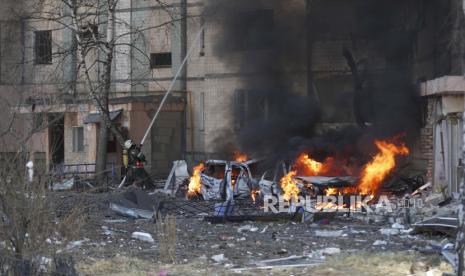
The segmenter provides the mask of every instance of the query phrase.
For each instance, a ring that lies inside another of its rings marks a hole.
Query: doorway
[[[153,176],[166,176],[169,174],[172,167],[173,161],[182,159],[182,140],[183,112],[161,112],[157,121],[157,125],[152,130],[151,135],[152,155],[151,170]]]

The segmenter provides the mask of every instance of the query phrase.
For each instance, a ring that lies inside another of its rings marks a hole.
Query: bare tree
[[[0,242],[0,275],[25,275],[40,274],[40,259],[44,256],[52,256],[52,246],[47,241],[54,238],[59,238],[65,240],[68,233],[76,233],[84,223],[79,219],[81,215],[81,207],[60,218],[56,216],[55,208],[47,192],[48,185],[52,179],[45,171],[36,171],[35,177],[31,177],[26,166],[27,161],[33,159],[27,145],[30,139],[36,134],[47,128],[55,122],[44,120],[38,122],[24,118],[24,114],[19,114],[18,108],[25,102],[19,98],[17,104],[13,105],[3,104],[6,111],[5,117],[9,117],[7,125],[1,128],[0,139],[10,136],[18,139],[19,148],[14,152],[0,154]],[[18,119],[25,129],[19,132],[14,126]],[[79,227],[74,223],[79,222]]]
[[[120,129],[110,120],[109,98],[112,91],[114,63],[121,47],[127,47],[149,60],[148,54],[126,39],[142,34],[146,31],[171,25],[176,21],[187,20],[173,12],[167,5],[160,1],[156,2],[170,15],[168,21],[152,26],[132,26],[130,22],[117,16],[117,6],[125,1],[121,0],[50,0],[46,1],[40,0],[33,0],[27,9],[24,17],[28,20],[38,20],[55,23],[57,29],[70,32],[72,36],[72,42],[68,45],[60,45],[60,50],[53,55],[65,60],[71,56],[76,60],[76,67],[75,78],[65,89],[76,91],[81,86],[87,91],[88,97],[100,114],[100,124],[97,142],[96,165],[95,169],[98,182],[102,182],[107,160],[107,143],[110,132],[114,135],[119,144],[123,145],[125,140]]]

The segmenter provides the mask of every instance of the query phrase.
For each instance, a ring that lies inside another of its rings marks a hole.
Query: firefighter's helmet
[[[132,140],[127,140],[126,142],[125,140],[124,146],[126,149],[130,149],[134,144]]]

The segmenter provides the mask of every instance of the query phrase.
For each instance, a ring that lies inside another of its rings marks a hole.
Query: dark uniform
[[[141,151],[140,146],[134,145],[128,150],[128,163],[126,185],[132,185],[148,189],[151,188],[155,188],[147,172],[145,171],[143,163],[146,162],[145,156]]]

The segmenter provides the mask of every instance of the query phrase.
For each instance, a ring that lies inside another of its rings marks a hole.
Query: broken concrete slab
[[[154,216],[155,210],[157,210],[159,203],[155,198],[151,198],[146,192],[140,189],[130,189],[116,197],[110,204],[110,209],[123,216],[129,217],[137,219],[150,219]]]
[[[136,219],[149,219],[153,218],[154,214],[154,211],[151,211],[134,208],[128,208],[124,206],[114,203],[110,203],[110,209],[120,215]]]
[[[458,226],[458,219],[454,217],[433,217],[413,224],[415,232],[425,232],[440,233],[445,234],[451,236],[455,236]]]

